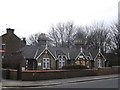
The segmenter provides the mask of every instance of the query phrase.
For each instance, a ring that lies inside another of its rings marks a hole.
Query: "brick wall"
[[[40,80],[55,79],[68,78],[73,77],[88,76],[97,75],[97,70],[69,70],[65,71],[67,70],[63,71],[57,70],[57,71],[43,72],[37,72],[39,71],[35,72],[26,72],[28,71],[24,72],[26,71],[22,72],[22,80]]]
[[[120,67],[106,67],[108,68],[104,68],[98,69],[97,73],[98,71],[98,75],[106,75],[113,74],[120,73],[119,69],[120,71]]]
[[[120,67],[109,67],[109,68],[93,69],[86,69],[82,70],[84,69],[70,70],[38,70],[34,71],[36,70],[32,71],[34,70],[22,71],[21,81],[22,80],[29,80],[27,81],[32,80],[42,80],[55,79],[68,78],[77,77],[90,76],[103,75],[116,74],[120,73],[118,70],[120,69]],[[10,72],[8,74],[10,73],[10,79],[17,80],[17,70],[10,70]],[[3,75],[4,77],[8,76],[7,73],[4,72],[3,74],[5,75]]]
[[[10,73],[10,79],[15,80],[17,80],[17,71],[15,70],[11,70]]]

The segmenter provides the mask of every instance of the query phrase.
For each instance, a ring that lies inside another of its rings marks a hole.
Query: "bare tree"
[[[97,23],[93,25],[91,29],[92,29],[90,35],[87,36],[87,42],[88,48],[98,49],[99,47],[101,49],[102,53],[105,53],[110,49],[112,41],[111,43],[110,32],[111,31],[107,29],[109,28],[105,26],[104,23]]]
[[[76,32],[74,36],[74,39],[75,43],[79,43],[79,45],[83,47],[83,45],[85,49],[86,45],[85,47],[86,42],[87,32],[85,31],[86,29],[84,28],[86,27],[80,26],[76,28]]]
[[[41,33],[36,33],[31,35],[30,35],[28,39],[27,38],[27,43],[30,45],[37,45],[38,43],[38,38],[40,34]]]
[[[110,27],[110,28],[112,32],[111,34],[113,35],[113,43],[115,44],[114,47],[114,51],[118,54],[120,54],[120,25],[116,22],[114,22]]]
[[[51,42],[53,46],[58,47],[60,42],[59,43],[60,39],[58,35],[58,33],[53,25],[52,26],[50,31],[49,35],[48,33],[49,38],[53,41]]]
[[[62,47],[64,47],[65,40],[64,42],[65,36],[65,24],[63,23],[58,23],[57,27],[56,28],[57,32],[58,30],[60,40],[61,46]]]
[[[68,48],[73,46],[74,37],[76,30],[76,26],[72,23],[74,22],[67,22],[65,27],[65,31],[66,35],[65,33],[66,37],[65,35],[66,39],[65,42],[66,40],[66,44]]]
[[[53,45],[57,47],[70,47],[73,39],[74,31],[75,27],[73,23],[74,22],[68,22],[66,23],[59,23],[55,26],[52,25],[49,35],[50,39],[53,41]]]

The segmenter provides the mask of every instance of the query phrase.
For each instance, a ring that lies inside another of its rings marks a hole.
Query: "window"
[[[43,58],[43,69],[50,69],[50,62],[49,58]]]
[[[38,63],[38,66],[41,66],[41,63]]]
[[[102,64],[101,59],[98,59],[98,68],[102,68]]]
[[[82,64],[82,60],[80,60],[80,64]]]
[[[79,56],[79,58],[85,58],[83,56]]]
[[[89,61],[87,61],[86,64],[88,68],[90,68],[89,63]]]
[[[21,67],[22,71],[26,70],[25,69],[25,67]]]
[[[59,68],[62,68],[65,64],[65,60],[64,56],[61,56],[59,60]]]

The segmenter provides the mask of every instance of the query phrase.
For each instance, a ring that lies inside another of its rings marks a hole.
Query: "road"
[[[48,86],[43,86],[35,87],[21,88],[20,87],[14,88],[4,88],[1,90],[40,90],[40,88],[118,88],[118,78],[112,78],[114,79],[110,79],[98,80],[92,81],[82,82],[68,83],[58,85]]]
[[[109,79],[105,80],[101,80],[93,81],[84,82],[70,83],[60,85],[45,87],[48,88],[118,88],[118,79]]]

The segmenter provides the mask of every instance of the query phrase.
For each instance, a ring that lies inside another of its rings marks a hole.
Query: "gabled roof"
[[[38,57],[45,49],[45,46],[38,46],[26,45],[26,46],[19,50],[20,51],[21,51],[24,57],[27,58],[33,58],[34,60],[34,57]],[[68,55],[67,50],[65,50],[65,48],[51,47],[46,48],[49,50],[51,54],[55,57],[59,55]]]
[[[34,59],[37,49],[38,51],[38,52],[36,56],[36,57],[43,51],[45,47],[41,47],[29,45],[27,45],[21,49],[19,50],[21,51],[23,56],[26,58],[33,58]]]
[[[75,59],[76,59],[81,55],[83,55],[87,61],[88,58],[86,57],[89,56],[89,52],[83,49],[79,51],[79,53]]]
[[[103,57],[106,62],[106,60],[102,53],[100,52],[99,51],[94,59],[94,61],[95,61],[98,55],[102,56],[102,59]]]
[[[75,59],[79,53],[80,51],[80,50],[75,48],[71,48],[69,52],[70,56],[70,59]]]
[[[81,49],[75,48],[70,48],[56,47],[47,47],[47,48],[53,57],[57,59],[58,56],[61,55],[65,55],[69,58],[71,59],[75,59],[80,53],[81,55],[80,50]],[[25,58],[28,58],[35,59],[36,56],[36,58],[41,55],[41,53],[45,50],[46,46],[37,46],[27,45],[20,50]],[[98,50],[87,50],[83,49],[83,53],[82,51],[83,54],[86,58],[87,59],[88,55],[91,59],[92,61],[96,56],[98,52]]]
[[[17,35],[13,33],[14,34],[10,34],[19,40],[21,40]],[[10,36],[6,33],[0,36],[2,37],[2,38]]]
[[[40,53],[39,54],[36,58],[37,59],[47,50],[53,57],[56,61],[56,58],[53,54],[48,48],[49,47],[45,47],[45,49]],[[37,50],[38,50],[38,49],[37,48]]]
[[[89,54],[90,58],[91,56],[91,59],[94,59],[99,51],[98,49],[90,49],[88,50]]]

